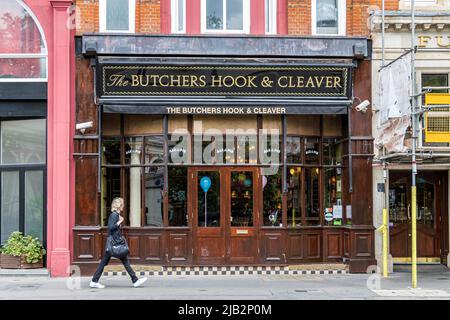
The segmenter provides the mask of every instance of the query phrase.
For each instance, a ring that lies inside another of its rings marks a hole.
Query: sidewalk
[[[163,299],[167,300],[186,299],[225,299],[229,300],[238,299],[255,299],[259,300],[288,299],[430,299],[450,299],[450,269],[440,266],[419,266],[419,290],[409,290],[411,275],[408,266],[396,267],[396,272],[390,275],[388,279],[380,279],[378,275],[358,274],[330,275],[286,275],[244,276],[156,276],[152,277],[140,288],[133,288],[128,277],[124,276],[116,276],[102,277],[101,282],[106,285],[106,289],[90,289],[88,286],[90,279],[86,277],[65,279],[61,278],[29,277],[14,277],[6,276],[0,277],[0,299],[12,300],[21,299],[105,300],[114,299]],[[377,280],[380,280],[380,287],[376,287]],[[369,287],[367,283],[370,276]]]

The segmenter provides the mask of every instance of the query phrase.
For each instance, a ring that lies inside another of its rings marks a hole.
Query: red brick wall
[[[311,34],[311,0],[288,0],[288,6],[287,10],[288,14],[288,35],[306,35]]]

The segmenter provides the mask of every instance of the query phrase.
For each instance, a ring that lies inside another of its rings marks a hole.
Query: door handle
[[[407,209],[407,216],[408,220],[411,220],[410,209],[410,204],[408,204]]]

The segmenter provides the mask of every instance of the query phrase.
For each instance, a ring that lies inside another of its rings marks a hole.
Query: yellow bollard
[[[383,210],[383,277],[388,277],[388,211],[385,207]]]
[[[416,231],[417,225],[416,226],[417,218],[417,214],[416,205],[417,201],[416,194],[416,186],[412,186],[411,189],[412,194],[411,207],[412,211],[411,216],[412,224],[411,228],[412,228],[411,232],[412,238],[412,288],[417,288],[417,235]]]

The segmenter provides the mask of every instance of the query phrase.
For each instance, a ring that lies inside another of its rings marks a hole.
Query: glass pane
[[[325,225],[341,225],[343,217],[342,214],[342,175],[341,176],[342,170],[339,168],[325,168],[324,171],[324,209],[325,213],[332,214],[333,221],[329,221],[325,220]]]
[[[126,180],[126,188],[124,191],[126,194],[125,207],[127,211],[128,217],[128,225],[132,227],[140,227],[142,223],[141,224],[142,201],[142,167],[133,167],[125,170]]]
[[[320,223],[319,217],[320,211],[320,201],[319,178],[319,168],[304,168],[305,172],[305,199],[306,219],[308,224],[312,225],[316,225]]]
[[[231,172],[231,226],[242,227],[253,226],[253,172],[244,171],[242,172]]]
[[[189,155],[188,151],[190,148],[190,137],[187,135],[176,136],[172,135],[174,136],[169,136],[169,163],[182,164],[188,163],[189,159]]]
[[[10,172],[3,172],[1,178],[2,178],[1,185],[1,242],[3,245],[9,237],[11,233],[15,231],[19,231],[19,172],[17,171],[12,171]]]
[[[145,137],[145,149],[144,160],[145,164],[153,164],[164,163],[164,140],[163,136],[148,136],[150,137]]]
[[[259,147],[262,148],[262,156],[260,159],[261,164],[281,164],[281,154],[282,140],[280,136],[275,134],[276,135],[268,135],[265,137],[262,135],[260,135],[259,139]]]
[[[187,167],[169,167],[168,172],[168,198],[169,206],[168,210],[169,220],[169,226],[188,226],[188,217],[187,196],[188,192],[187,187],[188,184],[187,179]]]
[[[46,163],[46,119],[34,119],[32,120],[4,121],[1,123],[2,143],[2,164],[29,164]]]
[[[308,164],[319,164],[320,159],[319,156],[319,139],[317,138],[306,138],[305,141],[305,163]]]
[[[419,177],[417,183],[417,223],[424,225],[428,225],[429,227],[434,228],[434,220],[435,215],[434,202],[434,184],[428,182],[423,178]]]
[[[28,78],[39,79],[43,79],[47,78],[46,69],[46,58],[0,58],[0,79]]]
[[[143,145],[143,138],[141,137],[133,137],[129,138],[125,138],[125,164],[138,165],[142,164],[141,163],[141,156]]]
[[[287,137],[286,140],[286,151],[287,163],[301,163],[301,138],[299,137]]]
[[[144,182],[145,186],[144,194],[145,192],[145,211],[146,225],[148,226],[163,227],[163,201],[164,179],[164,167],[147,167],[145,170]]]
[[[264,226],[282,226],[282,170],[278,170],[278,172],[274,175],[262,176],[263,198],[263,220]]]
[[[288,187],[287,206],[288,204],[287,213],[287,223],[288,227],[295,227],[301,225],[301,214],[302,216],[301,208],[302,210],[301,201],[301,193],[302,171],[302,167],[287,167],[287,179]]]
[[[389,221],[395,224],[400,224],[407,221],[410,214],[410,208],[407,197],[408,189],[407,185],[408,182],[406,178],[402,178],[395,181],[391,182],[389,186]]]
[[[184,5],[184,0],[178,0],[178,31],[183,31],[184,25],[184,10],[185,12]]]
[[[111,210],[111,204],[113,199],[117,197],[121,197],[121,168],[102,168],[102,185],[101,196],[102,200],[101,217],[101,226],[106,226],[108,217]]]
[[[206,28],[209,29],[215,30],[219,30],[223,29],[223,0],[206,0]]]
[[[257,152],[257,145],[258,143],[257,136],[250,135],[248,136],[236,136],[236,155],[238,164],[257,164],[258,155]],[[233,150],[226,150],[225,155],[225,161],[227,156],[230,157],[234,154]],[[271,148],[267,150],[267,155],[270,157],[272,151]],[[271,147],[271,145],[268,146]]]
[[[106,26],[107,30],[112,30],[125,31],[129,30],[129,0],[107,0],[106,5]]]
[[[226,28],[229,30],[242,30],[243,28],[243,0],[228,0],[226,3],[226,10],[227,24]]]
[[[220,173],[216,171],[206,171],[200,172],[199,170],[198,175],[197,183],[198,191],[198,226],[203,227],[219,227],[220,225],[220,179]],[[210,184],[202,184],[205,188],[201,188],[201,183],[202,179],[208,180],[208,177],[211,181],[209,189],[206,187]]]
[[[340,165],[342,162],[342,145],[337,143],[337,139],[333,138],[327,138],[323,139],[323,164],[326,165]]]
[[[317,0],[317,34],[338,34],[338,0]]]
[[[21,6],[17,0],[2,0],[0,8],[0,53],[45,53],[44,41],[36,24],[30,14]]]
[[[120,139],[118,138],[109,138],[107,139],[103,139],[103,164],[121,164],[121,154]]]
[[[25,174],[25,234],[30,235],[34,237],[38,237],[42,242],[43,240],[44,209],[44,194],[43,171],[26,171]]]
[[[265,27],[266,33],[269,33],[271,30],[270,21],[270,0],[265,0]]]

